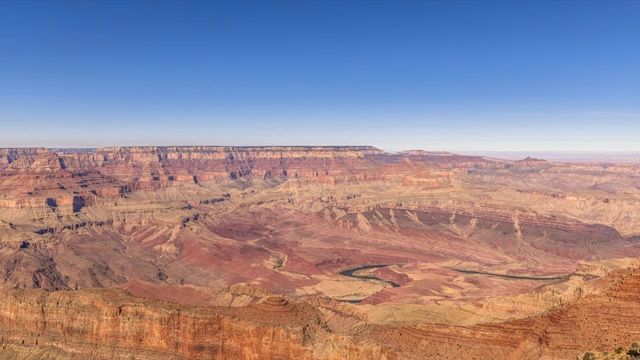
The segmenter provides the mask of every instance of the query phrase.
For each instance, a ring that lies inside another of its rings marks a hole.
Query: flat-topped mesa
[[[49,152],[49,150],[45,148],[0,148],[0,155],[35,155]]]
[[[178,159],[201,160],[219,160],[223,159],[240,160],[255,159],[332,158],[350,158],[363,157],[367,155],[382,155],[386,152],[371,146],[263,146],[257,147],[213,146],[171,146],[161,147],[149,146],[147,147],[109,147],[96,149],[94,154],[104,155],[105,160],[174,160]]]
[[[544,159],[533,158],[529,156],[526,157],[526,158],[519,160],[515,161],[515,163],[520,164],[527,164],[531,163],[546,164],[548,163],[548,161]]]
[[[408,150],[404,151],[398,152],[398,155],[409,156],[456,156],[457,154],[452,153],[444,151],[436,151],[416,150]]]

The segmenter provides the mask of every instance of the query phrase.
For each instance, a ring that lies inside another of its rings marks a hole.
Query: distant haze
[[[463,152],[464,155],[478,155],[499,158],[497,159],[518,160],[528,157],[543,159],[552,162],[611,162],[634,163],[640,163],[640,153],[608,152],[527,152],[509,152],[503,151],[499,152],[491,151],[480,151],[476,152]]]
[[[462,153],[490,151],[515,152],[533,156],[537,152],[583,152],[640,154],[640,1],[466,2],[396,1],[273,1],[84,1],[0,1],[0,147],[42,146],[59,148],[146,145],[373,145],[390,152],[411,149],[438,150]]]

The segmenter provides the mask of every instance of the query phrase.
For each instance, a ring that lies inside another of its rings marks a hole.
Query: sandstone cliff
[[[258,304],[239,308],[207,307],[189,307],[134,297],[121,290],[98,290],[75,292],[59,292],[4,290],[0,293],[0,312],[1,354],[36,354],[56,358],[111,359],[131,356],[141,359],[175,358],[202,359],[220,358],[231,359],[397,359],[383,346],[358,346],[350,343],[347,338],[332,334],[325,324],[323,315],[313,307],[304,303],[294,303],[282,297],[268,297]]]
[[[0,292],[0,328],[2,349],[0,355],[34,354],[56,358],[72,356],[83,358],[110,358],[128,356],[145,359],[166,358],[218,358],[241,359],[264,358],[307,359],[439,359],[462,358],[497,359],[574,358],[587,350],[610,351],[638,340],[636,319],[640,311],[640,270],[637,263],[628,269],[616,271],[607,276],[608,290],[598,295],[590,296],[542,316],[500,323],[460,327],[427,324],[399,327],[361,324],[356,322],[344,329],[331,329],[327,322],[328,315],[345,319],[359,315],[321,299],[300,302],[264,293],[265,297],[254,305],[238,307],[191,307],[134,297],[121,290],[90,290],[50,293],[45,291],[5,289]]]

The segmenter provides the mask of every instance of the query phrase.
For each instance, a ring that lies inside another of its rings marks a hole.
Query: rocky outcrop
[[[49,153],[48,149],[42,148],[0,148],[0,166],[4,166],[9,165],[17,159],[27,157],[31,157]]]
[[[452,172],[440,171],[434,171],[430,172],[422,172],[405,176],[402,181],[403,185],[412,186],[417,186],[427,190],[431,189],[435,189],[447,187],[451,187],[451,178],[455,176]]]
[[[258,305],[236,308],[212,307],[187,307],[174,304],[133,297],[123,290],[110,290],[48,293],[43,291],[3,290],[0,294],[0,341],[4,348],[11,344],[10,351],[27,354],[34,349],[44,348],[47,355],[55,358],[72,357],[100,359],[109,359],[126,355],[144,359],[172,358],[197,359],[225,358],[236,359],[344,359],[398,359],[383,346],[368,345],[356,346],[343,337],[332,335],[324,323],[323,315],[310,304],[293,302],[281,297],[270,297]]]
[[[382,268],[376,269],[373,273],[376,277],[404,286],[411,282],[411,278],[406,274],[400,273],[395,271],[389,267],[384,267]]]

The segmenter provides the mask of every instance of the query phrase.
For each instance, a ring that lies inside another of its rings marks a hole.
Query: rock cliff
[[[332,334],[325,323],[322,313],[306,303],[292,302],[282,297],[268,297],[256,305],[237,308],[211,307],[189,307],[134,297],[121,290],[98,290],[71,292],[22,291],[9,289],[0,292],[0,326],[2,353],[30,354],[39,349],[48,357],[61,358],[71,357],[101,359],[132,357],[143,359],[171,358],[198,359],[224,358],[231,359],[345,359],[398,359],[382,345],[356,346],[345,337]]]
[[[341,310],[338,304],[319,299],[301,302],[266,294],[257,304],[238,307],[192,307],[134,297],[122,290],[85,290],[77,292],[3,289],[0,293],[0,312],[1,354],[36,354],[53,358],[73,356],[83,358],[110,358],[128,356],[145,359],[166,358],[224,358],[241,359],[264,358],[309,359],[438,359],[461,358],[507,359],[572,358],[590,349],[602,352],[630,344],[638,338],[636,319],[640,311],[640,270],[637,263],[628,269],[613,272],[605,278],[609,285],[603,293],[585,298],[541,316],[493,324],[481,324],[467,327],[424,324],[416,326],[400,326],[362,325],[360,321],[345,329],[331,329],[327,322],[327,312],[320,309],[332,309],[332,316],[353,317],[355,313]]]

